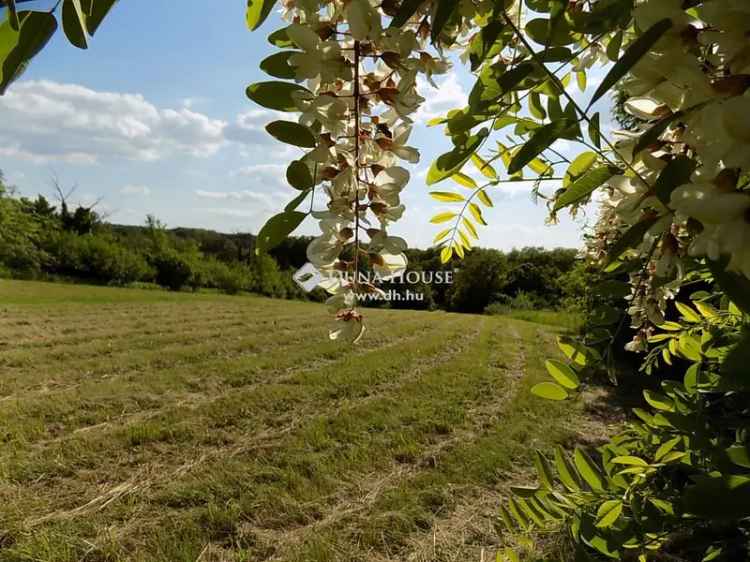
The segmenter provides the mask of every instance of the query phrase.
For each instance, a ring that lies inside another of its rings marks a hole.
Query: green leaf
[[[469,58],[472,72],[476,71],[482,64],[496,43],[498,38],[505,27],[501,21],[492,21],[480,30],[473,38],[470,44],[469,51]]]
[[[288,204],[286,206],[284,210],[286,212],[295,211],[308,196],[311,192],[311,190],[304,190]]]
[[[589,171],[583,176],[568,186],[562,194],[557,199],[554,207],[554,211],[573,205],[583,200],[605,183],[620,170],[613,166],[601,166]]]
[[[277,0],[248,0],[247,6],[246,21],[247,25],[250,30],[255,30],[260,27],[269,15]]]
[[[287,144],[304,148],[314,148],[317,144],[315,136],[310,129],[298,123],[290,121],[274,121],[266,126],[266,131],[278,140]]]
[[[747,446],[743,445],[736,445],[726,449],[726,453],[731,462],[736,465],[745,468],[750,468],[750,452]]]
[[[7,19],[0,22],[0,81],[2,80],[3,72],[2,62],[6,59],[8,55],[16,46],[19,38],[19,33],[11,26],[9,21]]]
[[[612,459],[612,463],[624,465],[629,466],[644,467],[644,468],[649,466],[646,461],[638,457],[625,455],[626,456],[617,456]]]
[[[536,130],[530,140],[525,143],[514,157],[508,167],[508,173],[512,175],[520,171],[564,134],[571,126],[571,122],[566,119],[561,119]]]
[[[494,207],[494,205],[491,199],[487,193],[484,189],[483,189],[479,191],[477,195],[479,199],[485,206],[490,208]]]
[[[8,14],[8,21],[12,30],[19,31],[20,27],[20,22],[15,4],[15,0],[7,0]]]
[[[287,31],[290,26],[288,26],[277,30],[270,34],[267,39],[271,44],[279,48],[285,49],[288,48],[296,48],[297,46],[290,38]]]
[[[676,446],[682,441],[682,437],[678,436],[671,439],[660,445],[655,454],[654,458],[657,462],[664,458],[667,454],[673,450],[675,446]]]
[[[498,178],[496,170],[486,161],[482,157],[477,154],[473,154],[471,157],[472,161],[476,167],[483,175],[489,179],[493,180]]]
[[[434,13],[431,24],[431,40],[434,44],[438,39],[443,30],[452,17],[454,12],[458,9],[458,3],[453,0],[437,0],[437,6]]]
[[[88,49],[88,44],[86,26],[86,18],[81,4],[81,0],[64,0],[62,8],[62,21],[64,33],[72,45],[80,49]]]
[[[458,213],[450,212],[443,212],[437,214],[431,218],[430,222],[434,224],[441,224],[449,221],[456,217]]]
[[[21,28],[18,34],[18,40],[16,44],[4,59],[2,71],[2,80],[0,84],[0,95],[4,94],[10,84],[20,75],[36,54],[40,52],[52,37],[57,29],[57,21],[53,14],[46,12],[23,12],[18,15],[21,20]]]
[[[434,199],[438,201],[445,202],[461,202],[465,201],[465,197],[461,194],[450,192],[444,192],[434,191],[430,192],[430,196]]]
[[[670,161],[660,174],[655,184],[654,189],[659,200],[665,205],[669,206],[672,193],[676,188],[689,182],[691,177],[698,164],[693,159],[681,155]]]
[[[568,490],[575,492],[581,491],[579,481],[569,460],[563,449],[558,445],[555,449],[555,464],[561,481]]]
[[[300,111],[294,101],[293,94],[299,92],[306,93],[312,96],[312,93],[307,89],[299,85],[285,82],[271,81],[252,84],[248,87],[246,93],[249,98],[264,107],[278,111],[291,112]]]
[[[398,11],[390,23],[390,27],[400,27],[404,25],[417,11],[425,2],[425,0],[404,0],[401,4]]]
[[[655,23],[651,28],[641,35],[630,45],[622,56],[613,66],[596,91],[589,104],[589,108],[606,93],[622,78],[627,74],[634,65],[638,63],[643,56],[649,52],[654,45],[673,25],[671,19],[667,18]]]
[[[537,18],[528,22],[525,27],[526,33],[537,43],[546,47],[548,46],[557,47],[563,46],[576,42],[572,32],[564,20],[557,20],[553,26],[551,20],[543,18]]]
[[[643,395],[648,404],[657,410],[669,412],[675,412],[675,407],[674,402],[668,397],[660,393],[648,389],[643,391]]]
[[[591,151],[585,151],[577,156],[571,163],[566,171],[563,183],[563,187],[567,187],[571,183],[577,180],[592,168],[592,167],[596,162],[598,157],[596,153]]]
[[[559,348],[566,357],[575,364],[583,367],[598,362],[601,358],[596,350],[586,346],[568,337],[559,337],[557,343]]]
[[[497,82],[499,89],[499,97],[512,90],[530,75],[535,70],[536,65],[530,62],[524,62],[505,72],[501,75]]]
[[[549,374],[562,386],[568,389],[575,390],[580,386],[580,381],[574,370],[567,365],[557,360],[547,360],[545,366]]]
[[[610,500],[602,503],[598,509],[597,513],[595,526],[599,528],[610,528],[619,518],[623,509],[623,504],[621,500]]]
[[[276,53],[264,59],[260,64],[260,68],[265,72],[271,76],[282,79],[294,79],[296,75],[295,72],[295,68],[289,64],[289,58],[297,53],[294,51],[285,51]]]
[[[566,400],[569,396],[567,391],[561,386],[555,383],[549,382],[544,382],[534,385],[531,389],[532,394],[548,400],[559,401]]]
[[[474,179],[467,175],[461,172],[457,172],[450,177],[458,184],[462,186],[470,189],[474,189],[478,188],[478,186]]]
[[[303,213],[295,211],[289,211],[274,216],[264,225],[257,237],[255,254],[258,255],[269,251],[280,244],[285,239],[303,222],[307,215]]]
[[[606,53],[609,59],[613,62],[617,61],[619,58],[619,54],[621,49],[624,36],[622,31],[618,31],[610,40],[606,48]]]
[[[85,24],[89,35],[94,36],[104,19],[117,2],[119,0],[81,0],[81,4],[86,15]]]
[[[303,161],[293,161],[289,166],[286,173],[286,177],[289,184],[294,188],[300,190],[307,190],[313,188],[315,184],[315,180],[312,175],[308,166]]]
[[[726,261],[719,262],[708,259],[706,262],[714,278],[730,299],[736,306],[746,314],[750,314],[750,280],[742,275],[737,273],[731,272],[726,270]]]
[[[624,252],[636,246],[642,242],[645,235],[654,225],[659,220],[658,217],[651,217],[642,220],[631,227],[612,245],[608,252],[608,263],[611,263],[618,259]]]
[[[540,481],[544,488],[551,490],[554,488],[554,478],[552,470],[547,459],[539,450],[535,450],[534,455],[534,464],[538,474]]]
[[[463,166],[471,157],[489,133],[484,129],[476,135],[469,138],[463,146],[457,146],[453,150],[442,155],[435,160],[429,169],[426,180],[428,185],[433,185],[450,177],[461,170]]]
[[[597,148],[601,148],[601,132],[600,119],[600,115],[598,112],[593,115],[589,121],[588,133],[590,138],[592,142]]]
[[[595,491],[604,491],[602,476],[598,468],[592,459],[581,449],[577,447],[574,453],[574,459],[575,465],[579,473],[587,484]]]

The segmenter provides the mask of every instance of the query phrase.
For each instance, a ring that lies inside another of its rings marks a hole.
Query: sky
[[[278,116],[250,101],[244,93],[248,84],[269,79],[258,67],[261,60],[275,51],[265,38],[282,24],[276,13],[255,33],[244,26],[244,0],[216,2],[220,8],[202,0],[130,0],[118,2],[85,52],[70,45],[60,31],[0,101],[0,169],[21,194],[53,196],[53,177],[66,190],[75,187],[72,203],[89,204],[98,201],[97,209],[117,224],[143,224],[147,214],[153,214],[170,227],[201,227],[226,232],[258,232],[263,223],[298,194],[284,182],[286,165],[302,153],[271,138],[263,127]],[[451,145],[439,127],[427,128],[426,121],[464,104],[474,79],[458,65],[450,74],[438,78],[438,90],[424,83],[422,94],[427,100],[419,114],[410,143],[421,150],[421,163],[411,167],[412,179],[402,198],[408,209],[403,219],[391,227],[391,233],[403,236],[412,247],[428,248],[439,227],[428,222],[431,216],[447,207],[430,199],[424,177],[431,162]],[[496,204],[485,216],[490,225],[481,229],[479,246],[508,250],[523,246],[580,247],[582,224],[593,215],[573,221],[564,215],[558,225],[545,226],[546,208],[530,199],[531,182],[494,187],[490,193]],[[309,217],[296,234],[316,234],[317,224]],[[38,0],[24,7],[48,8],[50,0]],[[589,93],[596,87],[597,74],[589,82]],[[562,149],[575,155],[575,146],[566,146]]]

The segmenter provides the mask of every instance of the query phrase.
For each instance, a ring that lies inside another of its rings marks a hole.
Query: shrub
[[[173,291],[178,291],[188,284],[196,271],[191,262],[186,256],[170,249],[165,249],[152,258],[152,264],[156,270],[156,283]]]

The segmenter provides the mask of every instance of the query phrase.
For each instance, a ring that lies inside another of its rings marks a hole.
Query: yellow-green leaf
[[[469,204],[469,209],[475,220],[480,224],[484,226],[488,226],[484,219],[481,208],[473,202]]]
[[[478,240],[479,238],[478,233],[473,223],[466,217],[463,218],[463,223],[467,230],[471,235],[474,239]]]
[[[561,386],[552,382],[544,382],[535,385],[531,389],[532,394],[548,400],[562,401],[568,398],[568,392]]]
[[[246,16],[246,22],[249,29],[254,30],[261,26],[268,16],[276,3],[277,0],[248,0]]]
[[[451,177],[455,182],[464,187],[472,189],[476,189],[478,186],[476,182],[469,176],[461,172],[459,172],[452,175]]]
[[[441,192],[435,191],[429,193],[432,198],[442,202],[462,202],[466,199],[461,195],[456,193],[448,192]]]
[[[444,239],[452,230],[453,229],[449,228],[441,231],[436,235],[433,241],[433,243],[437,243]]]
[[[575,390],[580,386],[580,381],[577,375],[573,369],[567,365],[557,360],[547,360],[545,366],[549,374],[562,386],[568,389]]]
[[[622,512],[623,505],[621,500],[609,500],[601,504],[597,512],[596,527],[601,528],[609,528],[618,520]]]
[[[496,170],[486,161],[482,157],[475,153],[472,157],[472,161],[480,172],[489,179],[497,179],[498,176]]]
[[[434,224],[438,224],[448,222],[458,215],[453,212],[443,212],[436,215],[429,221]]]
[[[441,263],[446,264],[444,263],[448,263],[451,259],[453,255],[453,250],[451,246],[447,246],[442,249],[441,254]]]
[[[494,205],[491,199],[485,190],[481,190],[478,194],[478,195],[479,200],[486,206],[492,208]]]

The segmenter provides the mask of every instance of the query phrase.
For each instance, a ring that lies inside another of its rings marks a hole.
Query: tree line
[[[322,289],[305,294],[292,280],[293,273],[307,262],[306,249],[311,239],[307,237],[291,237],[268,253],[256,253],[256,236],[245,233],[226,234],[204,229],[186,228],[169,229],[154,216],[148,216],[143,226],[110,224],[93,206],[69,205],[70,194],[57,187],[57,201],[53,203],[41,194],[35,198],[19,197],[16,190],[0,179],[0,277],[77,282],[123,286],[157,286],[172,290],[212,289],[231,294],[246,292],[273,297],[325,300]],[[415,284],[411,279],[386,283],[382,289],[404,295],[408,292],[421,296],[418,300],[391,300],[386,303],[373,301],[372,305],[399,308],[442,309],[460,312],[501,312],[506,309],[561,308],[578,307],[582,301],[585,286],[583,269],[574,249],[523,248],[506,253],[490,249],[475,249],[455,271],[451,264],[442,264],[438,250],[408,250],[410,272],[453,272],[452,283],[430,283],[428,274]]]

